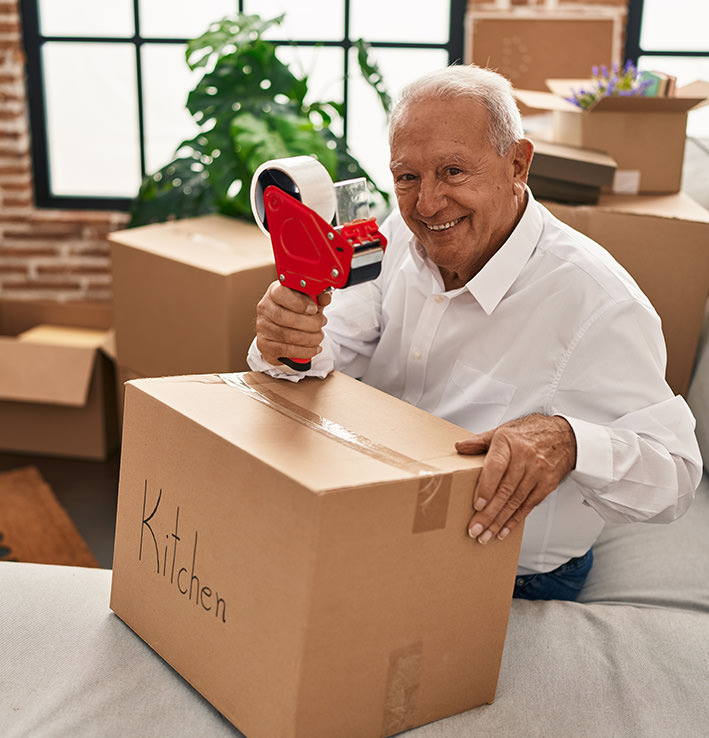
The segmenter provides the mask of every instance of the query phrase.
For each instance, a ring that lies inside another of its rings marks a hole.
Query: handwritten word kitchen
[[[148,483],[146,479],[145,485],[138,557],[140,562],[154,563],[156,573],[178,589],[180,594],[226,624],[226,602],[213,587],[203,584],[197,571],[198,531],[194,530],[194,537],[191,551],[182,544],[183,538],[180,534],[180,507],[176,505],[174,519],[174,530],[164,529],[158,525],[158,519],[164,519],[163,511],[158,515],[159,509],[163,503],[163,491],[161,487],[153,509],[148,513]],[[191,563],[184,565],[186,556],[191,556]]]

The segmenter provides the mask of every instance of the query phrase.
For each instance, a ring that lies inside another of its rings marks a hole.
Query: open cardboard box
[[[253,224],[217,214],[130,229],[110,234],[114,323],[118,364],[144,376],[153,376],[245,370],[248,347],[255,333],[255,312],[257,303],[276,276],[270,240]]]
[[[101,460],[106,458],[118,445],[118,434],[114,366],[110,353],[111,307],[100,305],[2,300],[0,306],[0,446],[5,451],[64,456]]]
[[[680,191],[688,112],[709,103],[709,82],[698,81],[679,88],[675,97],[613,96],[600,98],[590,110],[583,110],[564,99],[572,88],[577,89],[589,84],[589,80],[546,80],[551,92],[515,89],[517,100],[529,108],[553,111],[553,142],[606,152],[617,162],[617,171],[612,190],[618,194],[659,193],[673,193]]]
[[[603,195],[596,206],[574,206],[547,201],[543,204],[560,219],[600,243],[627,269],[653,304],[661,319],[668,352],[667,380],[676,393],[686,394],[694,362],[709,290],[709,212],[684,193],[662,196],[639,196]]]
[[[381,738],[494,700],[522,533],[518,528],[507,539],[480,546],[466,536],[482,457],[459,456],[453,444],[468,432],[342,374],[290,383],[253,372],[222,377],[207,375],[134,380],[127,384],[111,603],[112,610],[249,738]]]

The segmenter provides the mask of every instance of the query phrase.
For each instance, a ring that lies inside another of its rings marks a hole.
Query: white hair
[[[522,121],[509,80],[492,70],[472,65],[454,65],[427,74],[407,85],[403,90],[391,114],[390,123],[390,138],[401,114],[407,106],[424,99],[438,98],[442,99],[465,98],[476,100],[485,106],[489,114],[489,139],[499,154],[503,155],[524,136]]]

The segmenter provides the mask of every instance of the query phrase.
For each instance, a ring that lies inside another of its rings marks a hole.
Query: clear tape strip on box
[[[413,532],[421,532],[443,528],[446,524],[451,481],[450,476],[425,463],[410,458],[361,434],[354,432],[291,401],[259,382],[259,375],[255,373],[232,373],[219,375],[224,382],[283,415],[356,451],[389,465],[409,472],[419,477],[419,486]]]

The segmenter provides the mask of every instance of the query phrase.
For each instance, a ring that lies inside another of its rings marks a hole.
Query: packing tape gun
[[[267,161],[255,171],[251,184],[251,209],[260,229],[270,237],[279,281],[285,286],[308,295],[316,302],[319,295],[326,290],[345,287],[371,280],[378,276],[387,242],[378,229],[375,218],[368,218],[368,193],[365,178],[333,183],[325,167],[312,156],[298,156]],[[280,361],[294,369],[306,372],[311,366],[311,360],[283,357]],[[337,225],[331,224],[337,214]]]

